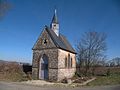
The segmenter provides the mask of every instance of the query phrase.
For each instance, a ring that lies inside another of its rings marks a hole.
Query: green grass
[[[109,76],[98,76],[97,79],[87,84],[89,86],[94,86],[107,85],[113,85],[120,84],[120,73],[115,73],[117,74],[112,74]]]

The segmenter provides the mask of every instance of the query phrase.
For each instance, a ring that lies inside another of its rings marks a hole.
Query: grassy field
[[[27,79],[22,76],[25,75],[25,74],[22,69],[22,66],[18,64],[20,63],[15,62],[1,61],[0,62],[0,81],[22,81]]]
[[[113,74],[109,75],[111,76],[98,76],[97,79],[87,84],[89,86],[94,86],[107,85],[115,85],[120,84],[120,73],[115,73]]]

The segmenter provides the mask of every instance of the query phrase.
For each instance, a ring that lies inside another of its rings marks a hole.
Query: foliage
[[[75,73],[74,77],[81,77],[80,73],[76,72]]]
[[[9,4],[7,0],[0,0],[0,18],[5,15],[6,11],[7,12],[10,7],[10,2]]]

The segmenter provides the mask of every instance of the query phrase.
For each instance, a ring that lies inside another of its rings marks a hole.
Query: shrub
[[[66,77],[62,80],[60,81],[63,83],[68,83],[68,81]]]
[[[106,74],[108,76],[110,76],[110,69],[108,67]]]

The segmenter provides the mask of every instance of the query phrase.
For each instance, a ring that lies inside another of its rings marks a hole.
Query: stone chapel
[[[32,49],[33,51],[32,69],[32,78],[35,79],[39,79],[51,81],[60,81],[65,78],[70,78],[75,74],[76,68],[76,53],[75,51],[68,41],[65,36],[62,35],[59,31],[59,24],[57,14],[55,9],[54,17],[53,15],[52,21],[50,25],[50,28],[49,26],[45,26],[38,39],[34,45]]]

